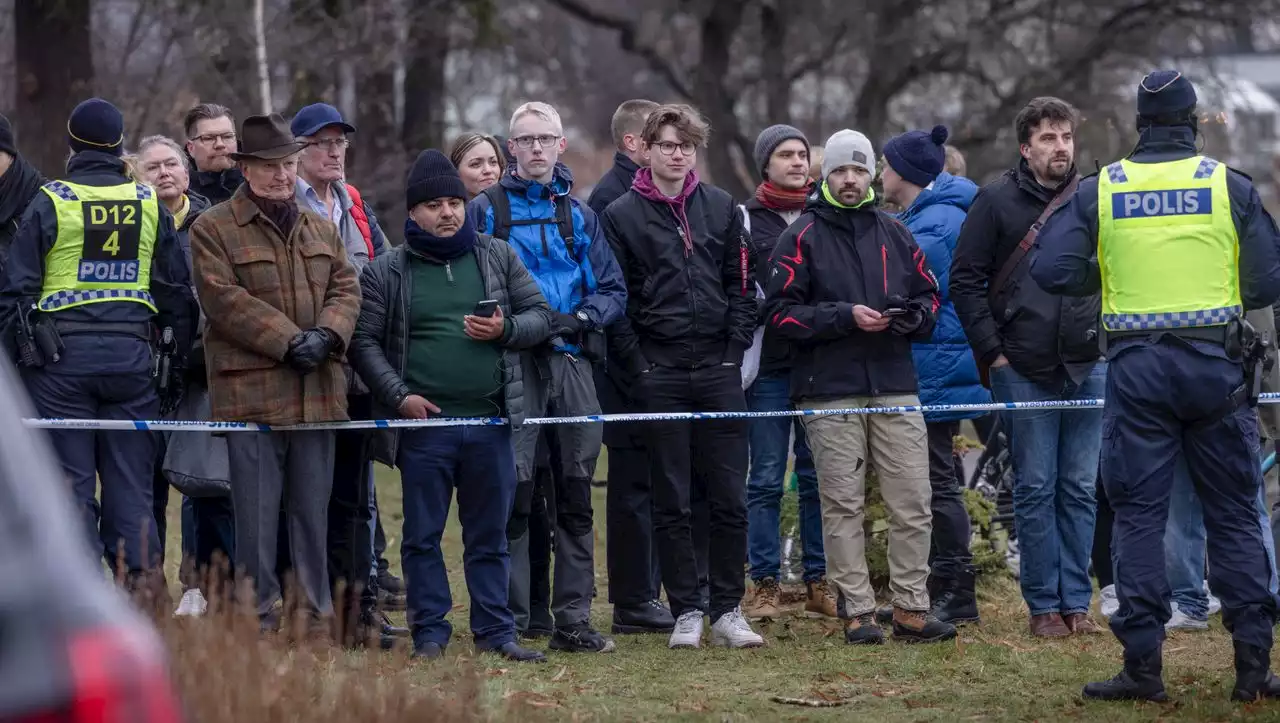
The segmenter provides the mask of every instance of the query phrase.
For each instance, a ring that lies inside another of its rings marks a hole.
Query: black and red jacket
[[[766,320],[769,330],[792,342],[791,394],[793,399],[914,394],[918,387],[910,343],[930,339],[940,302],[935,279],[908,229],[871,203],[853,210],[834,206],[815,192],[801,217],[782,234],[772,256],[772,266],[766,289]],[[895,304],[922,312],[924,321],[913,333],[903,336],[890,331],[870,333],[857,328],[852,309],[859,304],[881,311]]]

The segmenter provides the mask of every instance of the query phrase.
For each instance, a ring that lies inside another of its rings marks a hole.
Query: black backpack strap
[[[505,241],[509,240],[509,234],[512,223],[510,203],[505,190],[498,184],[493,184],[482,192],[489,200],[493,214],[493,229],[490,235]]]
[[[571,258],[578,260],[576,249],[572,209],[572,202],[568,194],[557,197],[555,202],[556,220],[560,234]]]

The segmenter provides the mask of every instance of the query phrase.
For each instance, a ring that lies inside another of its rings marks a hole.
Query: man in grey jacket
[[[433,149],[422,152],[409,173],[406,192],[409,215],[405,243],[369,264],[362,276],[362,309],[348,358],[372,390],[378,415],[420,419],[436,416],[482,418],[505,415],[517,427],[524,417],[524,389],[518,350],[532,348],[548,339],[553,316],[533,278],[507,243],[476,232],[464,213],[466,191],[455,167],[443,153]],[[518,662],[544,662],[543,654],[519,647],[508,601],[509,555],[505,530],[517,488],[511,426],[476,424],[392,431],[375,456],[400,469],[404,496],[402,560],[408,584],[408,613],[416,657],[435,658],[443,654],[453,630],[445,618],[453,606],[440,544],[455,486],[463,529],[464,565],[471,602],[471,625],[476,647]]]

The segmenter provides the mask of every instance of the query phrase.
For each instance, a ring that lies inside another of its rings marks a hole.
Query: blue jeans
[[[1206,620],[1208,616],[1208,598],[1205,587],[1206,533],[1202,506],[1192,481],[1184,458],[1180,457],[1175,468],[1174,486],[1171,490],[1169,516],[1165,536],[1166,567],[1171,591],[1171,600],[1184,615],[1199,620]],[[1278,589],[1275,563],[1275,542],[1272,534],[1270,516],[1267,510],[1265,484],[1259,489],[1258,512],[1263,532],[1263,542],[1271,563],[1270,591],[1275,595]]]
[[[456,487],[462,532],[464,572],[471,601],[470,622],[477,650],[494,649],[515,640],[516,632],[507,597],[510,562],[505,528],[514,502],[516,486],[515,459],[509,426],[459,426],[404,430],[396,460],[402,479],[404,510],[402,565],[406,577],[408,617],[416,649],[430,642],[446,647],[453,630],[446,618],[453,605],[440,544]]]
[[[1014,509],[1021,561],[1020,586],[1031,615],[1088,612],[1093,587],[1088,573],[1096,512],[1095,491],[1101,444],[1102,410],[1093,408],[1072,410],[1038,409],[1011,411],[1005,417],[1014,465]],[[991,370],[993,393],[999,402],[1023,402],[1102,398],[1105,392],[1106,364],[1099,362],[1077,390],[1055,390],[1026,379],[1008,365]]]
[[[816,472],[799,417],[767,417],[752,420],[749,432],[750,466],[747,484],[748,550],[750,577],[754,580],[780,577],[780,504],[784,493],[791,432],[795,430],[795,471],[798,477],[799,522],[803,553],[804,581],[819,581],[826,573],[821,510]],[[783,372],[757,378],[746,394],[748,409],[753,412],[790,410],[789,373]]]

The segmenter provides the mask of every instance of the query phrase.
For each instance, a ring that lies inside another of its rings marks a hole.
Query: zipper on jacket
[[[447,280],[450,285],[454,284],[454,278],[452,274],[450,261],[446,261],[445,267]]]
[[[887,298],[888,293],[887,268],[887,247],[883,244],[881,245],[882,257],[882,268],[884,292]]]

